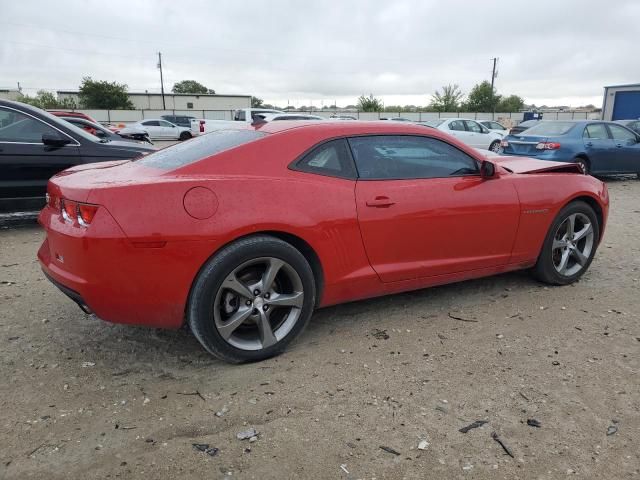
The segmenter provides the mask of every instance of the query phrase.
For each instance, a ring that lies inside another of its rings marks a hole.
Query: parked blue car
[[[505,137],[502,142],[502,155],[509,155],[533,157],[544,160],[579,163],[587,174],[637,174],[640,179],[640,135],[617,123],[601,121],[588,121],[543,121],[521,133]]]

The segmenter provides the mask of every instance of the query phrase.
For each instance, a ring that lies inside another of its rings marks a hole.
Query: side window
[[[318,146],[305,155],[302,159],[296,162],[292,169],[323,175],[351,179],[355,179],[356,175],[345,139],[337,139],[322,144]]]
[[[468,131],[470,131],[476,133],[482,133],[483,131],[482,127],[477,123],[473,121],[465,121],[466,126]]]
[[[174,126],[169,122],[165,121],[164,121],[159,121],[159,126],[164,127],[168,127],[170,128]]]
[[[630,124],[629,127],[637,133],[640,133],[640,121],[637,121]]]
[[[623,127],[616,125],[609,124],[608,126],[612,134],[614,140],[621,141],[632,141],[636,142],[637,140],[636,135],[632,132]]]
[[[234,119],[236,121],[245,121],[246,119],[245,111],[243,110],[238,110],[235,112]]]
[[[394,135],[379,136],[355,137],[349,140],[360,179],[415,179],[438,178],[454,176],[479,175],[478,164],[474,159],[450,144],[440,140],[426,137]]]
[[[60,135],[56,130],[42,122],[19,112],[11,110],[0,109],[0,142],[31,143],[42,143],[42,138],[43,134]]]
[[[147,126],[160,126],[160,122],[156,120],[152,120],[148,121],[142,122],[142,125]]]
[[[608,139],[609,137],[606,129],[604,124],[591,124],[586,126],[583,134],[583,138],[598,139]]]
[[[463,121],[457,120],[453,121],[449,124],[449,129],[452,130],[461,131],[465,131],[465,127]]]

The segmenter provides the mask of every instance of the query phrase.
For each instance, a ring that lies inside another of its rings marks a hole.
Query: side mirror
[[[494,178],[496,173],[495,170],[495,166],[492,162],[486,161],[482,161],[482,162],[480,166],[480,173],[482,178],[485,179],[489,179]]]
[[[71,143],[70,139],[66,137],[58,136],[58,135],[46,133],[42,135],[42,143],[45,145],[55,147],[61,147]]]

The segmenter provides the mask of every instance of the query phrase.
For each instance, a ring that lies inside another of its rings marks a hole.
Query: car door
[[[617,168],[613,153],[614,146],[604,123],[592,123],[585,126],[583,132],[583,142],[584,150],[588,157],[590,164],[590,168],[591,172],[615,172]]]
[[[445,131],[455,137],[461,141],[466,144],[471,145],[471,133],[467,130],[463,120],[452,120],[445,124]]]
[[[356,186],[356,201],[358,218],[365,249],[372,266],[384,283],[447,274],[508,264],[510,258],[519,219],[519,202],[514,186],[508,177],[481,178],[477,161],[451,144],[427,136],[382,135],[349,138],[349,142],[359,176]]]
[[[612,154],[614,158],[612,159],[617,171],[623,173],[640,173],[640,139],[637,134],[621,126],[613,124],[606,124],[613,139],[614,150]]]
[[[53,126],[33,116],[8,107],[0,107],[0,199],[36,197],[44,197],[48,180],[55,174],[78,163],[80,158],[79,145],[77,141]],[[69,143],[63,146],[54,147],[43,143],[43,135],[48,135],[53,138],[66,139]]]
[[[160,125],[160,120],[147,120],[140,123],[140,124],[144,130],[148,133],[151,139],[163,139],[165,134]]]
[[[178,139],[180,135],[181,129],[176,125],[164,120],[159,121],[161,131],[164,139]]]
[[[465,120],[464,122],[467,130],[470,134],[470,145],[476,148],[484,149],[488,149],[491,142],[491,138],[488,134],[488,129],[484,128],[478,123],[474,121],[469,120]]]

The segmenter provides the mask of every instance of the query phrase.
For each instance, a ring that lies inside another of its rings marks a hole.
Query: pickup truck
[[[261,108],[246,108],[244,109],[239,109],[234,111],[234,120],[215,120],[205,119],[204,132],[206,133],[219,130],[223,130],[237,128],[240,122],[247,123],[252,123],[256,114],[281,114],[286,112],[277,110]]]

